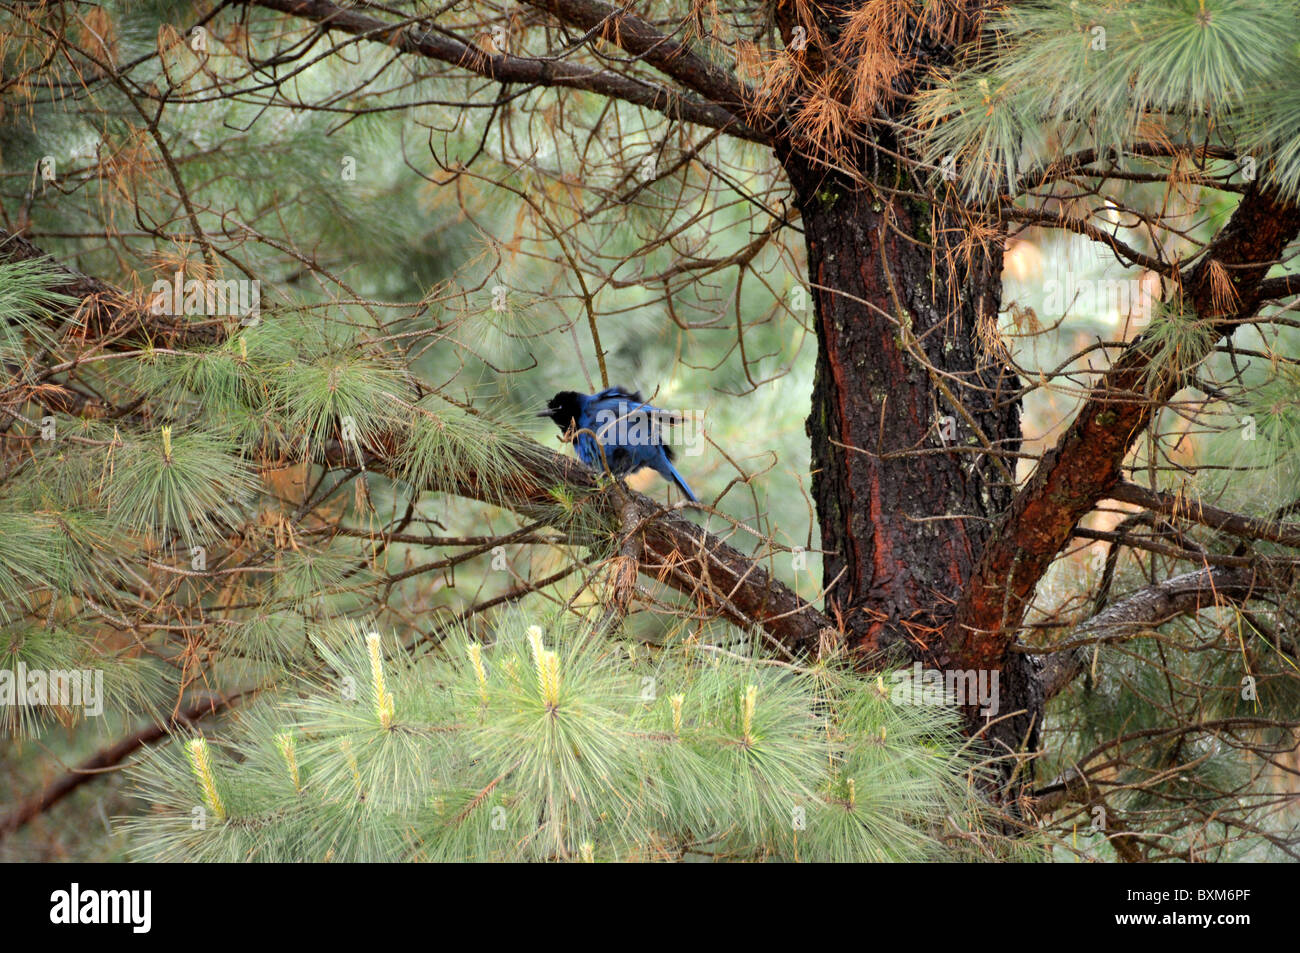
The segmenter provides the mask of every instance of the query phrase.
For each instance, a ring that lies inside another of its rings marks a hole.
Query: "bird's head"
[[[537,416],[550,418],[564,432],[579,419],[581,409],[580,394],[570,391],[558,392],[548,403],[546,411],[538,412]]]

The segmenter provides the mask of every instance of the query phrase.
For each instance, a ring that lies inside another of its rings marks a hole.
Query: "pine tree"
[[[8,780],[0,820],[5,856],[225,860],[572,860],[1259,859],[1295,855],[1300,414],[1294,257],[1300,224],[1300,5],[1293,0],[1041,0],[1003,5],[950,0],[610,5],[592,0],[382,6],[261,0],[0,6],[0,212],[0,652],[0,692],[34,672],[46,689],[0,704]],[[555,390],[637,385],[684,418],[674,435],[702,506],[682,506],[660,483],[587,471],[536,411]],[[101,676],[93,703],[47,675]],[[95,768],[48,781],[53,764]]]

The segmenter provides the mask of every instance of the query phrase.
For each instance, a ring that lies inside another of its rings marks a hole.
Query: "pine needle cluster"
[[[882,678],[857,675],[838,663],[802,668],[687,642],[656,648],[595,638],[589,628],[533,623],[518,613],[505,616],[486,643],[459,632],[431,651],[408,651],[390,638],[348,623],[313,641],[324,664],[318,679],[259,701],[219,743],[199,738],[158,750],[135,773],[136,791],[155,811],[130,823],[136,856],[157,860],[597,860],[732,859],[882,861],[951,858],[953,826],[979,827],[970,789],[976,768],[962,747],[950,709],[894,704]]]

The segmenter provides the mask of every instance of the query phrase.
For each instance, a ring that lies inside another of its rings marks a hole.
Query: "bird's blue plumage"
[[[681,420],[679,416],[646,403],[638,392],[630,392],[618,387],[611,387],[592,395],[563,391],[550,401],[547,411],[539,415],[550,417],[562,430],[574,432],[574,448],[579,459],[587,466],[619,476],[629,475],[645,467],[651,468],[678,486],[689,500],[698,501],[693,492],[672,463],[672,449],[664,442],[663,427]]]

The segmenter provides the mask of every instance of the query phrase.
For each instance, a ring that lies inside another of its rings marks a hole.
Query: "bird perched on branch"
[[[663,427],[682,421],[681,416],[645,403],[639,392],[631,392],[619,387],[610,387],[592,396],[566,390],[557,393],[537,416],[551,418],[565,435],[571,435],[578,458],[589,467],[618,476],[630,475],[648,466],[673,483],[693,502],[699,501],[672,463],[674,451],[664,442]]]

